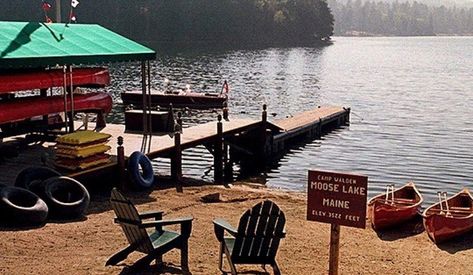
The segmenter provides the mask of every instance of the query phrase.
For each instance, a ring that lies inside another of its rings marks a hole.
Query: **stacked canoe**
[[[70,170],[82,170],[105,164],[110,162],[110,155],[106,153],[112,148],[106,144],[112,135],[86,130],[60,136],[56,140],[57,143],[55,148],[55,165],[58,167]]]

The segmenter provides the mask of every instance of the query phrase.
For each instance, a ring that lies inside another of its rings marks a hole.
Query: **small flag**
[[[71,0],[71,5],[74,9],[75,8],[79,5],[79,1],[77,0]]]

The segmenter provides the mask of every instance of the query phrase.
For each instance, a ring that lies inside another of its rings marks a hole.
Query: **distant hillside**
[[[455,6],[458,7],[473,7],[473,0],[409,0],[407,1],[411,3],[415,2],[428,5],[428,6],[437,7],[443,5],[447,7]],[[377,0],[374,2],[384,2],[389,3],[400,2],[402,1],[396,0]],[[358,1],[356,0],[339,0],[338,2],[345,4],[346,3],[350,1],[352,3]],[[361,0],[361,2],[365,2],[369,0]]]
[[[413,2],[407,1],[365,1],[357,0],[353,1],[347,0],[328,0],[328,4],[331,9],[335,19],[334,30],[334,35],[363,36],[421,36],[444,35],[473,35],[473,8],[453,6],[432,6],[414,1]]]

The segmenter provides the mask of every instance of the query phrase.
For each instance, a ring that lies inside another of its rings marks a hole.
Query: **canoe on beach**
[[[368,203],[368,213],[372,226],[376,230],[383,229],[398,225],[411,219],[421,213],[420,208],[423,201],[423,198],[413,182],[410,182],[405,185],[395,190],[393,188],[389,191],[383,194],[380,194],[372,198]]]
[[[469,190],[465,188],[460,192],[449,198],[442,199],[438,202],[427,208],[423,213],[423,220],[424,226],[431,240],[435,243],[439,243],[468,232],[473,229],[473,198]]]

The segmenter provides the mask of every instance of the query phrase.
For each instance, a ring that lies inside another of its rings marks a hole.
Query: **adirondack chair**
[[[133,203],[129,200],[115,188],[112,191],[110,200],[113,209],[117,217],[115,220],[122,228],[129,243],[129,246],[118,252],[107,261],[105,265],[114,265],[127,258],[128,255],[134,251],[138,251],[147,254],[133,265],[136,268],[142,268],[150,264],[154,259],[158,265],[162,262],[162,255],[167,252],[175,248],[180,249],[181,255],[181,267],[183,271],[188,271],[188,239],[191,233],[192,223],[193,218],[189,217],[167,220],[162,219],[162,211],[144,213],[139,214]],[[162,226],[180,224],[180,233],[163,229]],[[155,221],[141,221],[144,219],[149,219],[154,217]],[[149,233],[145,228],[155,228]]]
[[[281,274],[275,258],[281,238],[285,237],[284,227],[285,223],[285,215],[274,202],[267,200],[256,205],[251,209],[247,210],[240,219],[239,224],[237,229],[233,228],[229,223],[222,219],[218,218],[213,221],[215,234],[220,243],[219,262],[219,268],[223,273],[227,273],[223,269],[223,252],[225,254],[230,266],[232,275],[237,274],[235,264],[261,264],[264,268],[266,264],[271,265],[275,274]]]

